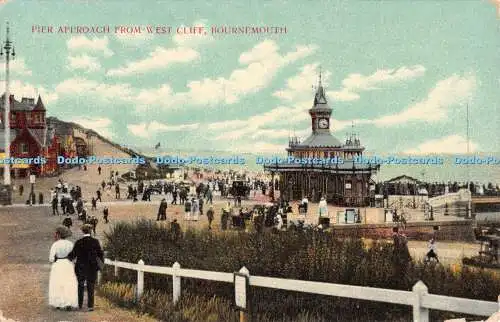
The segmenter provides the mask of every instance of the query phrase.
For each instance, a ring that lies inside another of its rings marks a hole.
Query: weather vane
[[[318,84],[319,86],[323,86],[324,87],[322,84],[322,67],[320,64],[319,69],[319,80]],[[313,85],[311,86],[312,90],[312,91],[316,91],[318,88],[318,86]]]

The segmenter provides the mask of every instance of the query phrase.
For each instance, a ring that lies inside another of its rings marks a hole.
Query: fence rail
[[[405,291],[358,286],[288,279],[258,276],[251,276],[248,270],[244,267],[238,272],[248,277],[248,285],[251,286],[277,289],[315,294],[350,298],[413,306],[413,319],[417,322],[429,322],[429,309],[446,311],[483,316],[489,316],[500,311],[500,294],[498,298],[498,303],[478,300],[437,295],[428,293],[428,289],[422,281],[417,282],[411,291]],[[181,294],[181,277],[233,283],[235,274],[231,273],[189,269],[181,269],[180,264],[176,262],[172,267],[165,267],[146,265],[141,259],[137,264],[105,259],[105,265],[114,266],[114,275],[119,276],[119,268],[123,268],[137,271],[137,284],[136,291],[137,297],[141,297],[144,290],[144,272],[171,275],[173,279],[173,302],[177,303]],[[235,293],[247,294],[246,290],[242,293],[237,290],[235,284]]]

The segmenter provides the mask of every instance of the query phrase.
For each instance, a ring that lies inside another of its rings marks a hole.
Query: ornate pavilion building
[[[330,133],[330,119],[332,111],[328,104],[322,83],[320,73],[318,86],[315,94],[313,106],[310,110],[312,134],[301,143],[296,137],[289,139],[288,156],[299,159],[310,158],[332,159],[336,157],[338,162],[330,163],[314,164],[310,162],[306,164],[300,164],[293,162],[288,162],[265,165],[264,169],[273,175],[279,175],[280,195],[287,200],[297,200],[307,196],[313,201],[318,201],[323,195],[331,203],[342,206],[368,206],[373,203],[375,194],[374,183],[370,177],[379,170],[380,165],[354,163],[353,157],[362,155],[364,149],[358,137],[353,133],[348,136],[343,144]]]

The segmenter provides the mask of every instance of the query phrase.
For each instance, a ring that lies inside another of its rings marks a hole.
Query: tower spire
[[[323,86],[322,85],[322,68],[320,64],[319,69],[319,87]]]

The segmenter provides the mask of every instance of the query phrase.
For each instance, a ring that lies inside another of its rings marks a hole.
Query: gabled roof
[[[28,131],[35,140],[40,147],[43,147],[44,141],[45,130],[43,129],[27,129]]]
[[[11,112],[12,111],[30,111],[34,108],[33,107],[24,102],[20,102],[16,100],[15,101],[14,95],[10,95]],[[1,96],[0,101],[0,109],[4,109],[5,103],[5,93]]]
[[[41,111],[45,111],[46,110],[44,105],[41,99],[40,95],[39,94],[37,102],[33,110]]]
[[[12,111],[46,111],[46,109],[39,94],[37,102],[34,106],[33,104],[33,100],[31,99],[28,100],[32,102],[26,102],[24,97],[22,101],[15,100],[14,95],[10,95],[11,112]],[[0,98],[0,109],[4,110],[5,93],[3,93]]]
[[[421,183],[421,181],[415,178],[406,175],[403,175],[387,180],[386,183],[400,182],[404,182]]]

